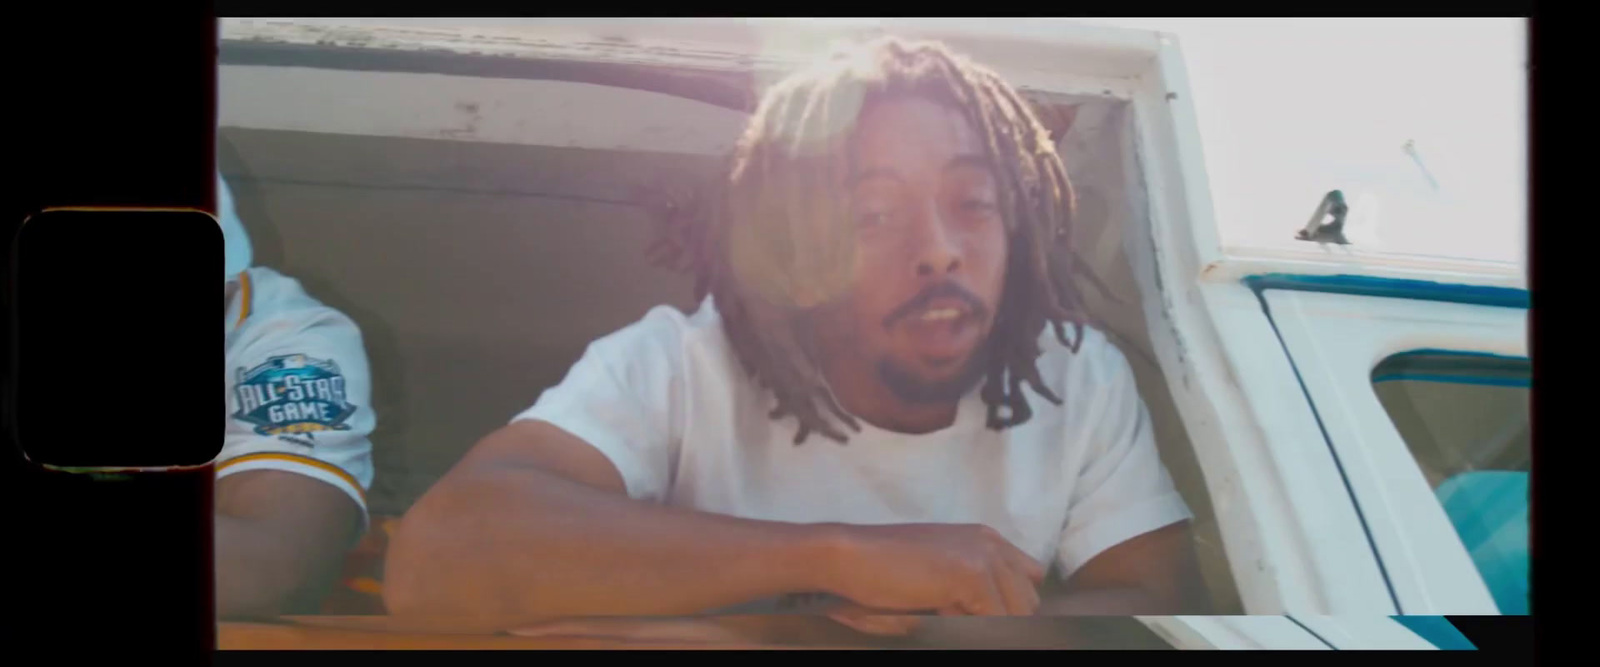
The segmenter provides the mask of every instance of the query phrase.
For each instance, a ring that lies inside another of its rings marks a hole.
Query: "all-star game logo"
[[[344,380],[335,362],[315,359],[301,354],[274,356],[250,370],[238,369],[235,396],[239,409],[233,417],[255,425],[255,432],[264,435],[302,434],[313,439],[316,432],[348,430],[347,420],[357,408],[346,401]]]

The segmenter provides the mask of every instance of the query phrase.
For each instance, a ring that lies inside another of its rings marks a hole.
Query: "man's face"
[[[856,237],[855,281],[852,292],[839,309],[826,316],[831,341],[823,350],[875,368],[880,379],[902,400],[919,404],[952,401],[973,387],[982,374],[984,344],[992,327],[1004,283],[1007,260],[1007,237],[999,208],[997,179],[976,132],[957,110],[921,98],[904,98],[874,104],[863,112],[851,144],[846,186]]]

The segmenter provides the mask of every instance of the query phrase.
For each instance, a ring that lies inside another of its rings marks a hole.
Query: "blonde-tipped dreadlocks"
[[[809,313],[845,294],[853,285],[854,238],[842,188],[847,142],[863,109],[882,99],[916,96],[947,105],[963,114],[978,134],[1000,180],[1000,209],[1010,241],[1005,286],[987,345],[987,369],[981,395],[988,407],[988,427],[998,430],[1026,422],[1032,413],[1021,388],[1024,383],[1055,404],[1062,401],[1043,384],[1036,366],[1039,336],[1049,323],[1061,342],[1076,352],[1087,314],[1071,278],[1080,271],[1068,246],[1075,205],[1072,187],[1052,141],[1028,104],[996,74],[936,44],[883,38],[844,52],[787,78],[766,92],[732,155],[726,179],[710,201],[670,203],[654,210],[664,223],[667,263],[695,274],[697,300],[711,294],[739,360],[761,385],[775,394],[774,420],[792,414],[799,422],[796,445],[814,431],[842,443],[847,437],[826,418],[824,409],[852,429],[860,427],[837,403],[822,378],[809,331]],[[1070,322],[1076,332],[1069,342],[1065,328]]]

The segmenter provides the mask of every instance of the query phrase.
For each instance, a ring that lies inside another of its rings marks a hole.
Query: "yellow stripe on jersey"
[[[215,470],[219,473],[229,467],[246,462],[264,460],[278,460],[295,462],[307,465],[335,474],[345,481],[360,495],[364,506],[366,502],[365,493],[360,483],[349,473],[338,467],[323,461],[314,458],[293,454],[278,452],[263,452],[243,455],[215,465]]]
[[[347,582],[347,587],[358,592],[370,595],[377,596],[382,594],[382,586],[380,582],[373,578],[369,577],[359,577]]]
[[[239,274],[240,278],[241,292],[240,298],[242,302],[238,319],[235,325],[237,327],[242,324],[249,315],[252,308],[252,296],[251,281],[248,272],[244,271]]]

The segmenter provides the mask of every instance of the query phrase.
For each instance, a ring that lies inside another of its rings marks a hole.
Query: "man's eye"
[[[859,215],[857,220],[858,226],[865,227],[872,227],[887,224],[890,218],[890,214],[885,211],[868,211]]]
[[[994,211],[996,207],[994,203],[988,200],[982,199],[967,199],[960,202],[960,207],[964,212],[973,213],[986,213]]]

